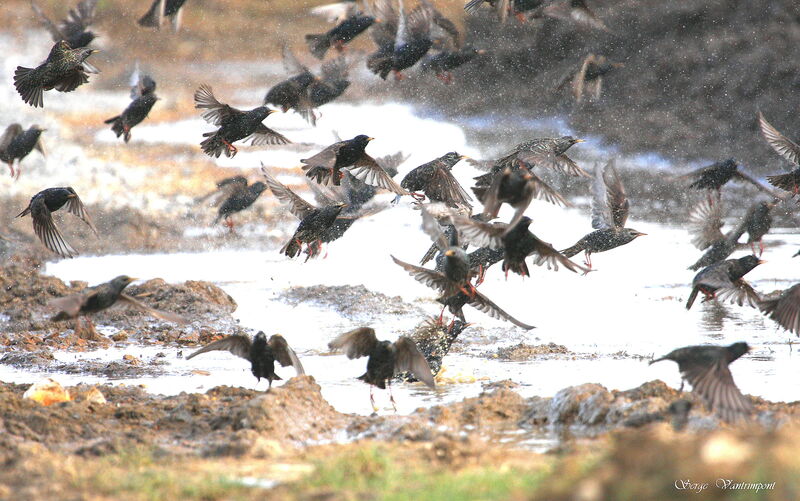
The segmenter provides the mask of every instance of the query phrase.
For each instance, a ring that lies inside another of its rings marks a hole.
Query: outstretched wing
[[[369,355],[377,343],[377,339],[374,329],[367,327],[362,327],[340,335],[330,342],[328,346],[331,350],[338,351],[344,351],[349,360]]]
[[[415,344],[410,338],[401,335],[394,344],[396,351],[396,357],[394,369],[394,373],[409,372],[429,387],[434,389],[435,385],[434,378],[430,367],[427,361]]]
[[[507,321],[526,330],[530,330],[536,327],[524,323],[516,319],[506,312],[484,295],[476,291],[474,296],[469,299],[468,304],[494,318],[501,320]]]
[[[766,120],[760,110],[758,113],[759,123],[762,134],[771,147],[779,154],[791,162],[796,165],[800,165],[800,146],[785,137]]]
[[[251,361],[250,352],[252,341],[248,336],[242,335],[232,335],[211,343],[197,350],[186,357],[186,361],[200,354],[212,351],[227,351],[238,357]]]
[[[201,114],[202,118],[213,125],[220,126],[224,122],[228,120],[231,116],[244,114],[242,111],[220,102],[216,99],[213,93],[213,89],[208,84],[201,84],[194,95],[195,108],[207,110]]]
[[[82,202],[75,191],[70,187],[66,188],[73,194],[76,195],[72,198],[68,199],[66,206],[68,212],[78,217],[91,228],[95,235],[98,235],[98,231],[91,221],[83,203]]]
[[[492,249],[504,248],[503,236],[510,227],[503,223],[490,223],[478,221],[462,215],[453,214],[451,218],[454,224],[464,241],[468,242],[477,247],[488,247]]]
[[[271,336],[268,343],[279,363],[283,366],[292,366],[295,368],[297,375],[304,375],[305,373],[304,369],[299,359],[294,351],[289,346],[285,339],[280,335],[276,334]]]
[[[765,300],[759,301],[759,307],[762,312],[785,329],[800,336],[800,284],[796,284],[783,292],[780,296],[774,299]]]
[[[689,214],[689,225],[688,230],[692,238],[691,243],[700,250],[704,250],[714,243],[720,241],[725,238],[721,231],[723,225],[722,220],[722,203],[719,201],[713,203],[705,199],[695,206]]]
[[[54,223],[50,210],[47,208],[43,197],[36,197],[31,201],[30,211],[33,222],[33,227],[35,232],[38,237],[46,247],[60,256],[72,258],[79,253],[67,243]]]
[[[119,299],[121,301],[137,308],[147,313],[156,318],[174,323],[183,324],[189,323],[189,320],[185,317],[181,315],[156,309],[149,306],[129,295],[121,293]]]
[[[595,170],[595,178],[593,186],[592,215],[592,227],[595,229],[620,228],[624,227],[629,211],[629,204],[621,180],[612,160],[603,167],[598,166]]]
[[[443,274],[438,272],[410,264],[399,260],[393,256],[391,256],[394,262],[407,271],[414,279],[427,286],[437,290],[446,295],[451,295],[457,291],[457,287]]]
[[[388,190],[399,195],[407,195],[410,193],[403,188],[370,156],[364,153],[360,159],[351,167],[346,168],[351,172],[353,176],[367,184]]]
[[[710,364],[700,362],[692,364],[681,364],[681,376],[692,385],[693,392],[697,393],[709,408],[725,421],[732,422],[747,416],[753,411],[753,406],[749,399],[743,395],[736,385],[734,381],[727,362],[724,358],[719,358]]]
[[[315,210],[314,206],[307,202],[272,176],[262,164],[261,171],[265,178],[265,182],[275,196],[283,203],[288,205],[291,213],[301,220],[305,219],[309,214]]]

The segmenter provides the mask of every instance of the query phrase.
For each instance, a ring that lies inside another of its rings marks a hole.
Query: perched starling
[[[423,199],[427,196],[431,201],[442,202],[451,207],[470,207],[471,198],[461,186],[452,174],[452,167],[461,160],[467,157],[456,152],[450,152],[440,157],[415,168],[406,175],[401,182],[401,187],[409,191],[414,198]],[[420,196],[419,191],[425,194]]]
[[[758,306],[761,311],[783,328],[800,337],[800,284],[796,284],[791,287],[783,291],[775,297],[770,299],[765,299],[758,302]]]
[[[372,28],[370,32],[378,48],[376,52],[370,55],[367,60],[367,68],[385,80],[390,72],[394,72],[397,80],[401,79],[403,70],[412,66],[423,57],[429,51],[433,44],[431,33],[433,14],[429,6],[423,3],[407,14],[401,4],[399,9],[395,9],[391,0],[377,0],[375,6],[376,15],[383,21]]]
[[[716,192],[716,200],[720,200],[720,190],[726,183],[732,179],[742,180],[752,184],[761,190],[771,194],[771,192],[750,176],[740,171],[735,160],[731,159],[727,159],[696,170],[684,175],[678,177],[678,179],[690,178],[694,181],[688,186],[697,190],[709,190],[709,200],[713,203],[711,196],[711,192]]]
[[[700,250],[708,249],[699,260],[687,268],[694,271],[721,262],[729,257],[736,249],[739,239],[746,230],[750,218],[745,218],[725,234],[721,234],[722,222],[722,206],[719,201],[715,202],[709,199],[698,204],[691,212],[689,230],[693,236],[692,243]]]
[[[88,73],[98,73],[98,70],[86,62],[87,57],[99,51],[85,47],[73,49],[64,41],[59,41],[54,44],[46,60],[35,68],[30,68],[19,66],[15,69],[14,84],[16,89],[24,101],[34,107],[43,107],[43,91],[55,89],[60,92],[71,92],[81,85],[88,83]]]
[[[755,243],[759,243],[759,250],[758,255],[761,256],[764,249],[763,236],[767,234],[771,228],[772,222],[771,210],[777,205],[777,199],[770,202],[764,201],[757,202],[750,207],[744,219],[748,236],[748,242],[754,255],[755,253]]]
[[[332,23],[339,23],[359,12],[359,7],[356,0],[345,0],[343,1],[321,5],[310,9],[310,14],[326,19],[327,22]]]
[[[212,351],[227,351],[234,355],[250,362],[252,374],[257,378],[258,382],[263,378],[268,380],[268,392],[271,387],[273,381],[283,379],[274,372],[274,365],[277,360],[283,367],[293,366],[297,375],[305,375],[304,368],[295,353],[281,335],[272,335],[268,342],[265,334],[260,330],[252,340],[247,335],[231,335],[211,343],[195,351],[185,358],[188,360],[200,354]]]
[[[548,268],[558,269],[559,264],[571,271],[576,272],[580,270],[586,274],[589,270],[571,261],[559,252],[548,243],[541,240],[528,229],[532,219],[523,216],[514,227],[501,223],[486,223],[454,214],[452,220],[458,231],[468,242],[479,247],[488,247],[492,249],[504,249],[503,271],[508,275],[509,270],[526,277],[530,275],[525,260],[529,255],[538,254],[534,262],[538,265],[547,264]]]
[[[322,240],[326,232],[334,223],[346,204],[330,201],[330,205],[317,208],[304,200],[278,181],[262,166],[261,170],[271,191],[281,202],[287,204],[291,213],[301,220],[300,224],[289,241],[280,249],[281,253],[291,258],[297,257],[302,250],[302,244],[307,244],[311,249],[308,254],[308,258],[317,256],[320,252]]]
[[[467,46],[453,50],[443,50],[434,55],[426,57],[420,64],[420,69],[424,72],[433,72],[444,84],[449,84],[453,82],[452,71],[455,69],[471,61],[479,55],[486,54],[485,50]]]
[[[342,334],[330,342],[327,346],[333,351],[344,351],[349,360],[368,356],[367,370],[359,379],[370,385],[370,400],[374,410],[375,406],[372,385],[384,390],[389,385],[391,403],[396,408],[394,399],[391,393],[391,381],[395,374],[407,371],[431,388],[435,387],[434,378],[429,364],[412,340],[402,335],[394,343],[387,341],[378,341],[374,329],[367,327],[362,327]]]
[[[131,136],[131,129],[140,123],[147,117],[155,102],[159,99],[155,94],[156,83],[152,78],[147,75],[140,75],[136,83],[131,90],[131,99],[133,100],[121,114],[104,121],[107,124],[112,124],[112,130],[117,137],[124,136],[125,143],[129,143]]]
[[[507,154],[495,162],[492,173],[500,172],[507,167],[515,168],[518,161],[530,170],[535,166],[555,169],[571,176],[592,177],[567,156],[565,152],[572,146],[583,141],[582,139],[576,139],[571,136],[564,136],[559,138],[540,138],[531,140],[518,144]]]
[[[800,194],[800,146],[783,136],[780,132],[767,122],[760,111],[758,114],[761,131],[765,139],[776,152],[790,162],[795,165],[794,170],[787,174],[767,176],[767,180],[774,186],[791,193],[792,196]]]
[[[720,300],[730,300],[741,306],[746,302],[751,306],[755,307],[760,298],[755,291],[742,277],[748,273],[757,266],[764,263],[752,254],[741,258],[728,260],[703,268],[694,278],[692,284],[693,288],[685,306],[687,310],[691,308],[699,292],[705,295],[704,301],[716,298]]]
[[[194,94],[195,108],[208,110],[202,113],[202,118],[211,124],[220,127],[214,132],[203,133],[205,140],[200,143],[203,151],[210,156],[218,157],[224,152],[227,157],[234,157],[239,150],[231,143],[251,137],[251,145],[274,145],[287,144],[291,142],[287,138],[275,131],[263,125],[262,121],[269,115],[275,111],[263,106],[245,112],[220,102],[215,98],[211,87],[203,83]]]
[[[38,6],[35,2],[31,1],[31,6],[43,26],[51,35],[54,42],[65,41],[70,47],[75,49],[85,47],[95,39],[96,35],[87,29],[93,22],[97,0],[81,0],[74,9],[70,9],[68,13],[68,17],[60,22],[58,26],[50,20]]]
[[[123,303],[140,309],[157,318],[176,323],[188,323],[187,319],[180,315],[151,308],[138,300],[121,292],[136,279],[121,275],[108,282],[88,288],[77,294],[51,300],[49,304],[51,308],[60,311],[50,319],[55,322],[70,319],[76,319],[75,330],[77,335],[91,339],[102,339],[96,331],[90,319],[86,318],[88,326],[88,333],[84,333],[81,318],[103,310],[112,306],[119,301]]]
[[[31,200],[27,208],[15,217],[23,217],[30,214],[33,221],[33,228],[40,241],[49,249],[62,257],[73,257],[79,254],[65,240],[55,225],[51,214],[66,205],[67,211],[81,219],[97,234],[97,230],[92,223],[84,206],[74,189],[70,187],[47,188],[36,194]]]
[[[595,172],[595,178],[593,188],[592,213],[592,227],[596,230],[581,238],[575,245],[561,251],[564,256],[571,257],[584,250],[587,266],[591,268],[591,254],[610,250],[629,243],[635,239],[646,234],[633,229],[624,227],[629,213],[629,202],[617,171],[612,160],[604,167],[598,165]]]
[[[540,17],[545,16],[573,22],[582,27],[606,31],[610,31],[600,18],[589,8],[585,0],[559,0],[542,7],[538,11],[534,13],[532,17]]]
[[[308,95],[308,87],[316,78],[310,70],[299,62],[288,46],[284,45],[282,49],[284,67],[291,77],[273,86],[264,97],[263,104],[268,104],[279,107],[284,112],[292,109],[309,121],[313,118],[313,106],[310,102]]]
[[[364,135],[358,135],[352,139],[337,142],[327,147],[315,155],[307,159],[301,159],[306,176],[321,184],[339,186],[344,173],[340,169],[347,169],[358,179],[368,184],[391,191],[399,195],[408,195],[409,193],[394,181],[390,175],[369,155],[365,151],[366,146],[374,139]]]
[[[742,341],[728,346],[712,346],[708,345],[690,346],[677,349],[658,359],[652,360],[650,364],[664,360],[670,360],[678,363],[679,370],[682,378],[692,386],[692,391],[698,395],[709,409],[726,422],[734,422],[742,418],[748,417],[753,411],[753,406],[750,400],[744,396],[735,384],[728,365],[749,351],[749,346]]]
[[[376,22],[375,17],[357,13],[342,21],[333,28],[325,33],[321,34],[309,34],[305,35],[305,39],[312,54],[319,59],[323,59],[329,48],[332,46],[339,51],[343,51],[344,46],[366,30]]]
[[[160,30],[164,18],[170,18],[174,32],[179,30],[183,11],[182,8],[187,0],[154,0],[150,8],[138,21],[139,25],[145,27],[152,27]]]
[[[605,76],[616,69],[624,67],[624,63],[617,63],[608,61],[606,57],[601,55],[590,54],[584,58],[579,70],[573,74],[567,75],[556,88],[558,90],[562,89],[567,83],[571,82],[572,92],[576,101],[580,103],[583,99],[584,93],[588,93],[590,100],[594,101],[599,100],[602,91],[603,81]]]
[[[7,127],[0,139],[0,159],[8,164],[10,171],[10,175],[18,179],[21,173],[21,162],[35,147],[44,157],[45,151],[40,137],[42,132],[46,130],[41,128],[37,125],[33,125],[25,132],[19,123],[13,123]],[[16,173],[14,169],[14,163],[16,159],[18,165]]]
[[[223,218],[227,227],[233,231],[234,224],[231,216],[236,213],[246,209],[253,204],[267,187],[263,182],[256,182],[248,186],[246,179],[243,185],[239,180],[230,183],[230,195],[223,201],[218,210],[218,214],[214,222],[215,225]]]

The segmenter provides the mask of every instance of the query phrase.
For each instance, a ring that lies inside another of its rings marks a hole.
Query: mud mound
[[[333,286],[317,285],[308,287],[292,287],[281,294],[281,298],[288,303],[294,305],[301,303],[312,303],[337,312],[348,318],[362,320],[369,319],[379,314],[384,315],[405,315],[410,314],[422,316],[424,312],[420,309],[410,304],[404,302],[400,296],[391,297],[371,291],[362,285],[354,286]]]
[[[218,314],[231,313],[236,310],[237,305],[233,298],[217,286],[211,283],[202,281],[187,281],[182,284],[169,284],[162,279],[152,279],[140,285],[132,285],[127,290],[129,294],[147,301],[147,304],[158,309],[189,315]]]
[[[553,355],[567,355],[575,353],[568,350],[565,346],[556,344],[551,342],[551,343],[540,345],[530,345],[525,343],[521,343],[512,346],[499,348],[493,355],[494,357],[506,360],[517,361],[523,361],[542,356]]]

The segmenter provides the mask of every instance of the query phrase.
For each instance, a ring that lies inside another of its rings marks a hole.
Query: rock
[[[18,368],[45,367],[51,364],[55,359],[52,353],[48,350],[39,350],[32,352],[21,352],[17,351],[5,353],[0,360],[0,364],[10,365]]]
[[[61,384],[51,378],[48,378],[33,384],[23,395],[23,398],[32,400],[46,406],[62,402],[67,402],[71,400],[70,394],[64,388]]]
[[[552,399],[548,418],[549,424],[572,424],[578,417],[581,402],[598,393],[609,393],[603,386],[591,383],[581,385],[569,387],[559,391]],[[589,410],[585,410],[584,415],[588,417],[592,415]]]

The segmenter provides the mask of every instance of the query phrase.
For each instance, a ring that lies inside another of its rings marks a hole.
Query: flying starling
[[[592,226],[595,230],[582,238],[573,246],[561,251],[564,256],[571,257],[584,250],[586,264],[591,270],[591,253],[604,252],[629,243],[635,239],[646,234],[633,229],[624,227],[629,213],[629,203],[622,182],[612,160],[604,168],[600,165],[596,166],[593,188],[592,213]]]
[[[677,179],[682,179],[689,178],[693,180],[689,187],[701,190],[707,190],[709,199],[713,204],[712,192],[716,193],[716,200],[720,199],[722,186],[732,179],[742,180],[754,185],[759,189],[769,194],[773,194],[769,190],[764,187],[755,179],[739,170],[738,165],[734,159],[728,159],[723,161],[712,164],[678,177]]]
[[[800,194],[800,146],[783,136],[780,132],[767,122],[763,115],[759,112],[758,114],[759,122],[762,134],[771,147],[780,155],[796,166],[789,174],[767,176],[767,180],[774,186],[789,192],[794,196]]]
[[[65,240],[54,223],[51,213],[58,210],[66,205],[67,211],[78,217],[88,225],[97,236],[97,231],[92,223],[84,206],[74,189],[70,187],[47,188],[36,194],[31,200],[27,208],[15,217],[23,217],[30,214],[33,221],[33,229],[40,240],[46,247],[60,256],[71,258],[79,254]]]
[[[281,202],[288,205],[291,213],[301,220],[300,224],[289,241],[280,249],[281,253],[291,258],[297,257],[302,250],[302,245],[306,244],[311,249],[308,253],[308,258],[315,257],[320,253],[322,240],[326,232],[334,223],[346,204],[332,201],[327,205],[318,208],[307,202],[277,180],[262,166],[261,170],[270,189]]]
[[[359,12],[359,6],[356,0],[345,0],[343,1],[321,5],[310,9],[310,13],[313,15],[324,18],[328,23],[339,23]]]
[[[765,262],[752,255],[736,259],[731,259],[703,268],[694,278],[692,284],[692,290],[686,305],[687,310],[691,308],[699,292],[704,294],[704,301],[716,298],[720,300],[729,300],[741,306],[746,302],[751,306],[755,307],[760,298],[756,292],[742,277],[748,273],[757,266]]]
[[[555,169],[570,176],[591,177],[587,172],[582,169],[564,153],[573,145],[585,141],[581,139],[576,139],[571,136],[565,136],[558,138],[539,138],[523,142],[517,145],[507,154],[496,161],[491,174],[501,171],[507,167],[516,168],[519,161],[530,170],[536,166]]]
[[[334,100],[341,96],[350,85],[348,78],[349,69],[347,61],[344,57],[339,57],[325,62],[320,69],[321,75],[310,84],[307,89],[308,99],[313,107],[317,108]]]
[[[401,182],[401,187],[411,192],[412,196],[418,200],[427,198],[435,202],[442,202],[450,207],[470,207],[471,198],[461,186],[452,174],[452,167],[461,160],[467,157],[456,152],[450,152],[440,157],[415,168],[406,175]],[[425,193],[422,196],[419,192]]]
[[[370,385],[370,399],[372,407],[376,410],[373,392],[373,386],[383,389],[389,386],[391,402],[396,411],[396,406],[391,390],[391,381],[395,374],[408,372],[431,388],[435,387],[434,378],[429,364],[412,340],[404,336],[400,336],[394,343],[387,341],[378,341],[374,329],[367,327],[362,327],[342,334],[330,342],[327,346],[333,351],[344,351],[349,360],[368,356],[367,370],[359,379]]]
[[[274,145],[287,144],[291,142],[287,138],[275,131],[263,125],[262,121],[275,111],[263,106],[245,112],[220,102],[215,98],[211,87],[203,83],[194,94],[195,108],[208,110],[203,112],[201,116],[209,123],[219,127],[215,132],[204,133],[205,140],[200,143],[203,151],[210,156],[218,157],[224,152],[227,157],[234,157],[239,150],[231,143],[251,137],[251,145]]]
[[[765,299],[758,302],[758,306],[762,313],[774,321],[783,328],[800,337],[800,284],[796,284],[791,287],[783,291],[775,297],[770,299]]]
[[[369,155],[365,151],[366,146],[374,139],[362,134],[351,139],[337,142],[327,147],[315,155],[307,159],[301,159],[306,176],[321,184],[339,186],[344,173],[340,169],[348,169],[352,175],[368,184],[391,191],[399,195],[408,195],[409,193],[394,181],[392,177]]]
[[[183,316],[151,308],[138,300],[121,292],[136,279],[121,275],[108,282],[89,288],[75,295],[52,299],[49,304],[51,308],[60,311],[50,319],[55,322],[70,319],[76,319],[75,326],[75,333],[82,337],[95,340],[102,339],[96,331],[88,315],[101,311],[114,305],[119,301],[144,311],[156,318],[175,323],[188,323],[187,319]],[[81,317],[86,317],[88,333],[84,333]]]
[[[231,218],[232,215],[248,208],[255,202],[267,187],[263,182],[256,182],[248,186],[246,178],[243,185],[239,179],[234,178],[233,182],[229,183],[229,196],[223,201],[218,210],[218,214],[214,222],[216,225],[221,219],[225,219],[225,224],[232,232],[234,225],[233,221]]]
[[[455,214],[452,218],[454,224],[465,240],[478,247],[488,247],[492,249],[504,249],[505,253],[502,267],[507,277],[509,270],[524,277],[530,275],[525,259],[532,254],[538,255],[534,262],[538,265],[547,264],[548,268],[558,269],[559,264],[571,271],[576,272],[580,269],[585,275],[589,270],[571,261],[559,252],[548,243],[541,240],[528,229],[532,219],[523,216],[514,227],[501,223],[486,223]]]
[[[187,0],[154,0],[150,8],[138,21],[139,25],[145,27],[152,27],[160,30],[164,18],[170,18],[174,33],[179,30],[183,11],[182,8]]]
[[[55,89],[60,92],[71,92],[81,85],[88,83],[88,73],[96,73],[100,72],[86,61],[89,56],[99,51],[93,49],[85,48],[72,49],[65,41],[59,41],[54,44],[46,60],[35,68],[17,66],[14,77],[14,84],[23,101],[34,107],[43,107],[43,91]]]
[[[68,13],[68,17],[60,22],[58,26],[50,20],[38,6],[35,2],[31,1],[31,6],[43,26],[51,35],[54,42],[65,41],[70,47],[75,49],[85,47],[95,39],[96,35],[92,32],[88,30],[94,19],[95,11],[97,0],[82,0],[74,9],[70,9]]]
[[[712,202],[712,198],[698,204],[691,212],[689,230],[693,237],[692,242],[698,249],[706,251],[700,259],[688,268],[694,271],[721,262],[729,257],[736,249],[739,239],[746,230],[750,220],[748,216],[724,235],[721,231],[722,225],[722,206],[720,202]]]
[[[284,112],[292,109],[311,122],[313,118],[313,108],[308,96],[308,87],[316,78],[310,70],[299,62],[288,46],[284,45],[282,49],[283,63],[285,70],[292,76],[270,88],[263,100],[264,105],[268,104],[279,107]]]
[[[431,33],[433,14],[428,5],[421,3],[407,15],[402,5],[396,11],[391,0],[377,0],[375,6],[376,15],[383,21],[374,26],[370,32],[378,48],[376,52],[370,55],[367,60],[367,68],[385,80],[390,72],[394,72],[397,80],[402,79],[402,71],[412,66],[422,58],[429,51],[433,44]]]
[[[601,96],[604,77],[616,69],[624,67],[624,63],[617,63],[608,61],[606,57],[601,55],[589,54],[584,59],[579,70],[573,74],[567,75],[556,88],[557,91],[561,89],[571,82],[572,92],[575,99],[579,104],[582,100],[585,93],[589,95],[590,101],[594,101],[599,100]]]
[[[155,94],[156,83],[149,75],[140,75],[131,90],[131,97],[132,101],[122,113],[105,121],[106,124],[112,124],[112,130],[117,137],[124,136],[125,143],[129,143],[131,136],[131,129],[140,123],[147,117],[155,102],[159,99]]]
[[[753,406],[750,400],[744,396],[735,384],[729,368],[730,363],[736,360],[749,351],[749,346],[742,341],[728,346],[712,346],[708,345],[690,346],[677,349],[658,359],[652,360],[650,364],[664,360],[670,360],[678,363],[679,370],[682,378],[692,386],[692,391],[701,398],[706,406],[720,418],[727,422],[734,422],[742,418],[748,417],[753,411]]]
[[[465,5],[464,9],[469,14],[475,14],[484,2],[489,4],[493,9],[501,22],[505,22],[509,13],[513,14],[521,23],[526,21],[526,13],[540,7],[544,2],[544,0],[469,0]]]
[[[452,71],[455,69],[468,63],[478,56],[487,53],[482,49],[477,49],[471,46],[465,46],[458,49],[452,50],[444,50],[439,52],[434,55],[426,57],[420,64],[420,69],[424,72],[433,72],[444,84],[450,84],[453,80]]]
[[[257,378],[258,382],[263,378],[268,380],[268,392],[271,387],[273,381],[283,379],[274,372],[274,365],[276,361],[283,367],[293,366],[298,376],[305,374],[304,368],[295,353],[289,346],[285,338],[277,334],[271,336],[268,341],[264,332],[259,331],[252,340],[247,335],[231,335],[211,343],[195,351],[185,358],[188,360],[200,354],[212,351],[227,351],[234,355],[250,362],[252,374]]]
[[[371,200],[378,192],[378,187],[367,184],[353,176],[349,171],[345,170],[341,181],[341,185],[344,196],[349,206],[355,209],[361,208],[365,204]],[[387,174],[389,177],[393,178],[397,175],[399,166],[403,164],[409,157],[401,152],[390,155],[386,155],[375,159],[375,160]],[[314,189],[324,189],[325,187],[316,182],[312,182],[308,185]],[[329,199],[332,196],[327,195]]]
[[[41,128],[37,125],[33,125],[25,132],[19,123],[13,123],[7,127],[0,139],[0,159],[8,164],[10,171],[10,175],[18,179],[21,173],[21,161],[35,148],[45,157],[45,152],[43,144],[40,137],[42,132],[46,130]],[[14,165],[15,160],[19,164],[15,174]]]
[[[763,236],[767,234],[771,228],[772,224],[771,210],[777,205],[777,198],[772,201],[761,201],[754,204],[749,208],[744,219],[748,236],[748,242],[755,256],[755,243],[759,243],[759,249],[758,256],[760,257],[763,253],[764,247],[763,240]]]
[[[376,22],[375,17],[356,13],[342,21],[333,28],[325,33],[321,34],[309,34],[305,35],[305,39],[312,54],[319,59],[323,59],[329,48],[333,46],[337,51],[341,52],[344,50],[344,46],[366,30]]]
[[[582,27],[591,29],[595,29],[605,31],[610,31],[600,18],[589,8],[585,0],[560,0],[542,7],[532,14],[532,17],[540,17],[545,16],[573,22]]]

